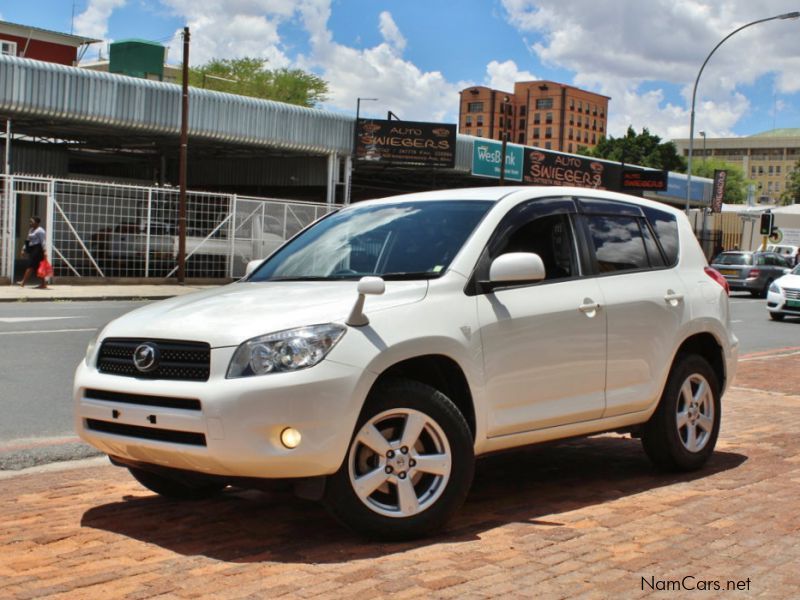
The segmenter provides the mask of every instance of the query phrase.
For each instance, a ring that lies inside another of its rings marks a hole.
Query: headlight
[[[774,282],[772,283],[771,283],[769,287],[769,291],[774,293],[781,294],[782,294],[782,291],[780,287]]]
[[[101,332],[102,332],[102,328],[99,328],[93,336],[88,343],[86,350],[85,357],[85,362],[88,367],[92,367],[92,362],[97,345],[98,340]]]
[[[243,343],[235,352],[228,369],[227,378],[234,378],[304,369],[316,365],[322,360],[345,333],[346,327],[336,324],[323,324],[282,331],[257,337]]]

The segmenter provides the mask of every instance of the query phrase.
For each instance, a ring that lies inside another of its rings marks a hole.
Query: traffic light
[[[761,218],[760,225],[760,234],[763,235],[767,235],[767,236],[772,234],[774,215],[768,211],[761,214]]]

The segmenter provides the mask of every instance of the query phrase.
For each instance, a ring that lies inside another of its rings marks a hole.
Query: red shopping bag
[[[53,276],[54,271],[52,266],[46,258],[43,258],[39,264],[37,271],[37,276],[41,279],[45,279]]]

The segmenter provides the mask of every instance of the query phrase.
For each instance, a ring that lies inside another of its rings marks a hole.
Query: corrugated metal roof
[[[0,113],[11,118],[40,118],[71,125],[101,126],[112,133],[122,130],[145,134],[178,136],[180,129],[181,89],[178,85],[141,79],[14,57],[0,56]],[[254,145],[299,152],[348,154],[352,148],[354,119],[349,116],[261,99],[251,98],[190,87],[189,136],[227,143]]]

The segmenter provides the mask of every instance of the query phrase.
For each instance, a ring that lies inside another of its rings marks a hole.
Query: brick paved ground
[[[0,481],[0,598],[270,598],[280,596],[300,598],[525,597],[634,598],[652,593],[642,578],[661,588],[681,579],[696,586],[703,580],[719,581],[724,590],[664,596],[796,598],[800,587],[800,516],[797,497],[800,468],[796,439],[800,426],[800,356],[743,360],[735,388],[726,396],[719,448],[706,470],[685,477],[655,474],[635,440],[607,436],[491,457],[481,462],[470,499],[445,534],[418,543],[368,544],[336,525],[320,507],[282,494],[231,492],[215,500],[184,504],[171,503],[149,494],[120,469],[104,466],[25,474]],[[728,579],[749,589],[724,593]]]

